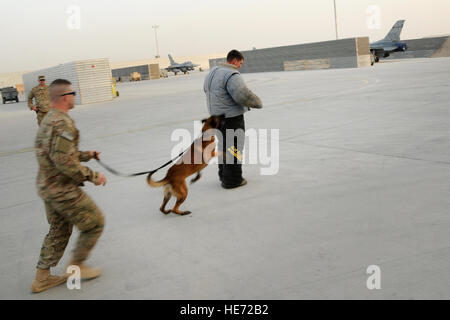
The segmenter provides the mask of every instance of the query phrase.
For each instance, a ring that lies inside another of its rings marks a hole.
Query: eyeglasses
[[[44,79],[42,79],[38,81],[42,82],[45,82],[47,80]]]
[[[72,92],[71,92],[60,95],[61,97],[64,96],[71,95],[76,96],[76,92],[74,91]]]

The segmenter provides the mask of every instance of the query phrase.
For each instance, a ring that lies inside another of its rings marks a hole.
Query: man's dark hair
[[[62,94],[67,93],[67,90],[66,92],[67,87],[72,85],[73,84],[69,81],[64,79],[55,79],[51,84],[49,88],[50,98],[52,102],[56,102],[60,99]]]
[[[227,62],[232,62],[235,58],[239,60],[238,61],[244,60],[244,57],[241,52],[240,52],[236,50],[233,50],[229,52],[227,56]]]
[[[69,85],[73,84],[69,81],[64,79],[58,79],[54,80],[51,84],[51,86],[64,85]]]

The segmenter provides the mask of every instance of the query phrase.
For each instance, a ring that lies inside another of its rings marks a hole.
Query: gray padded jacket
[[[204,84],[204,91],[206,95],[208,110],[211,115],[223,115],[227,118],[238,116],[250,110],[250,108],[262,108],[262,102],[256,95],[247,88],[237,68],[230,64],[224,64],[224,65],[212,68],[209,74],[206,76]]]

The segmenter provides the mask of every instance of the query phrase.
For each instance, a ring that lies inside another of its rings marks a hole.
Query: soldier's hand
[[[33,106],[32,110],[36,112],[38,112],[38,108],[35,106]]]
[[[95,183],[96,186],[100,186],[101,185],[105,186],[107,182],[107,180],[105,176],[101,173],[98,173],[98,177]]]
[[[100,156],[101,152],[95,151],[89,151],[90,153],[91,158],[93,158],[97,160],[100,160]]]

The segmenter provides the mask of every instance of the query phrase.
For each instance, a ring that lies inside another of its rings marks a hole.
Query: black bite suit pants
[[[234,117],[225,119],[224,124],[220,129],[222,134],[223,140],[219,138],[219,149],[223,152],[222,157],[219,157],[219,177],[223,184],[228,187],[238,186],[243,181],[242,172],[242,161],[239,159],[243,152],[245,144],[245,122],[244,115]],[[227,130],[230,131],[227,139]],[[230,132],[232,133],[232,137],[230,137]]]

